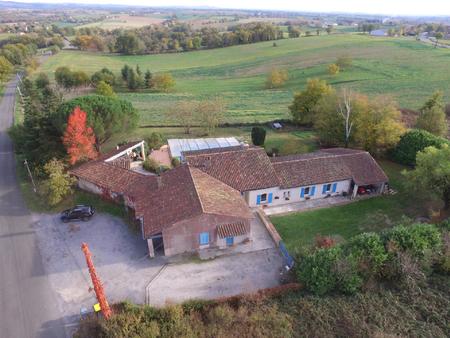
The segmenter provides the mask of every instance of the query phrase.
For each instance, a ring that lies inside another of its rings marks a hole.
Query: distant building
[[[386,31],[382,29],[378,29],[376,30],[372,30],[370,33],[371,36],[375,36],[379,37],[386,36],[388,35]]]

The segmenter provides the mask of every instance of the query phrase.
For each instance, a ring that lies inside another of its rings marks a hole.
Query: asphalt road
[[[66,337],[64,324],[56,301],[56,297],[51,288],[42,263],[42,259],[36,241],[36,236],[32,226],[32,218],[21,196],[15,173],[15,163],[12,145],[6,131],[12,123],[15,88],[18,80],[12,80],[7,84],[3,98],[0,104],[0,338],[23,338],[40,337],[44,338]]]

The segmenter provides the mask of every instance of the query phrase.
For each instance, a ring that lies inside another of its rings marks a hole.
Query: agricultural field
[[[101,28],[107,30],[111,30],[121,28],[137,28],[145,26],[154,24],[158,24],[165,20],[161,18],[149,16],[137,16],[126,14],[118,14],[116,15],[110,15],[105,19],[100,21],[94,22],[79,26],[76,28],[95,27]]]
[[[173,92],[166,94],[142,92],[121,92],[120,97],[131,100],[141,113],[141,124],[146,126],[157,125],[175,125],[176,121],[167,120],[166,113],[180,100],[196,100],[216,96],[223,97],[227,105],[224,122],[232,123],[243,122],[247,123],[264,122],[276,119],[289,118],[288,106],[291,102],[294,92],[303,89],[308,78],[319,77],[326,80],[337,88],[347,87],[370,95],[387,94],[392,95],[402,108],[418,109],[435,90],[443,90],[446,100],[450,100],[448,88],[450,73],[446,70],[450,61],[450,49],[439,49],[408,38],[377,38],[356,34],[333,34],[294,39],[278,40],[275,48],[272,42],[267,42],[194,52],[153,55],[125,56],[74,51],[64,51],[49,59],[41,66],[41,71],[47,72],[53,78],[52,72],[59,66],[70,65],[75,70],[84,70],[91,73],[103,67],[108,67],[119,75],[121,67],[126,63],[132,66],[139,65],[144,72],[147,68],[154,72],[171,72],[177,82]],[[267,74],[273,67],[286,68],[289,72],[289,80],[281,89],[267,90],[264,86]],[[336,76],[328,75],[327,66],[343,55],[349,55],[353,58],[352,66]]]

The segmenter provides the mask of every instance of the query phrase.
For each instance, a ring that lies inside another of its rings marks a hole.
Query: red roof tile
[[[180,221],[204,214],[203,213],[235,217],[241,219],[250,219],[253,217],[246,203],[238,191],[217,180],[195,168],[190,168],[187,164],[161,174],[158,189],[150,191],[146,196],[146,204],[139,211],[144,221],[144,237],[149,237],[154,234],[161,232],[165,228],[169,227]]]
[[[243,235],[247,233],[248,233],[248,227],[242,222],[235,222],[237,223],[222,224],[217,227],[218,234],[219,238],[234,237]]]
[[[279,186],[279,181],[274,169],[264,149],[257,147],[252,148],[247,148],[240,150],[222,151],[214,153],[202,154],[194,154],[186,156],[187,163],[205,172],[209,175],[242,192],[252,190],[262,189],[270,187]]]

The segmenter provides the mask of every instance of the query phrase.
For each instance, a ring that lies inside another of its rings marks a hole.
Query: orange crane
[[[96,295],[97,299],[99,303],[103,314],[106,319],[109,319],[112,313],[106,298],[104,291],[103,286],[100,280],[97,276],[90,252],[87,243],[82,243],[81,248],[86,258],[86,261],[92,281]]]

